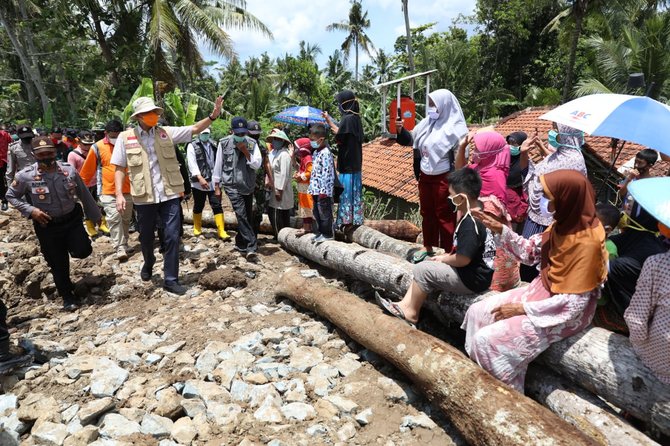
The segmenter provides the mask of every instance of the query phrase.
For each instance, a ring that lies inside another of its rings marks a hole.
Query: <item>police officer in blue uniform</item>
[[[79,307],[78,300],[74,294],[74,286],[70,278],[69,256],[76,258],[86,258],[92,253],[91,242],[82,224],[82,206],[77,202],[78,198],[83,204],[87,218],[99,225],[101,218],[100,210],[87,188],[72,165],[56,160],[56,147],[49,137],[35,137],[32,142],[32,149],[36,162],[17,173],[7,193],[7,200],[24,216],[32,219],[42,253],[51,270],[58,291],[64,301],[64,311],[74,311]],[[30,196],[30,201],[26,200],[24,196]]]

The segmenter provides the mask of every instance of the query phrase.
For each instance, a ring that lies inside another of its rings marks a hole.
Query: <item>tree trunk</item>
[[[118,87],[119,83],[119,79],[116,68],[116,64],[111,49],[106,40],[104,33],[102,29],[98,12],[95,6],[91,8],[91,15],[95,32],[95,39],[100,47],[102,55],[105,60],[109,74],[110,81],[114,87]]]
[[[383,233],[370,225],[370,221],[366,220],[364,225],[359,226],[352,231],[346,233],[347,239],[362,246],[366,247],[401,258],[401,259],[410,260],[414,253],[421,250],[422,246],[404,241],[396,240],[401,237],[391,235],[386,231]],[[410,239],[410,234],[406,233]],[[412,225],[418,231],[419,229]]]
[[[573,12],[575,20],[575,27],[571,39],[569,54],[569,58],[562,95],[562,104],[568,101],[573,84],[574,69],[575,65],[577,48],[582,28],[583,18],[584,12],[581,4],[583,0],[575,0],[575,3],[573,7]]]
[[[32,31],[30,27],[31,19],[28,15],[25,2],[19,0],[18,4],[24,26],[21,26],[21,30],[24,36],[24,41],[27,47],[30,64],[33,69],[33,75],[34,83],[40,97],[42,107],[43,117],[46,116],[49,106],[49,102],[45,87],[41,75],[40,62],[37,55],[38,52],[33,40]]]
[[[307,281],[294,268],[284,273],[277,290],[277,295],[285,297],[331,321],[357,342],[383,357],[397,367],[417,385],[433,403],[437,405],[471,445],[527,445],[532,444],[579,445],[595,445],[599,444],[530,399],[502,384],[453,347],[423,332],[414,330],[400,321],[383,314],[379,308],[363,301],[354,295],[328,286],[318,280]]]
[[[224,211],[224,221],[226,229],[237,229],[238,225],[235,213],[231,211]],[[264,234],[274,234],[273,230],[268,217],[265,213],[261,222],[260,232]],[[216,227],[213,216],[211,211],[207,211],[202,213],[202,225],[208,227]],[[192,210],[184,210],[184,223],[193,224]],[[290,221],[292,228],[302,228],[302,220],[292,217]]]
[[[359,58],[358,43],[358,39],[356,38],[354,38],[355,48],[355,80],[357,83],[358,79],[358,72]]]
[[[576,335],[551,345],[538,360],[572,381],[653,426],[665,435],[670,435],[670,386],[660,382],[635,354],[627,338],[600,328],[592,327]],[[347,274],[397,296],[402,296],[410,285],[412,276],[412,265],[403,260],[356,245],[337,242],[328,242],[315,245],[311,243],[311,237],[296,238],[293,231],[284,228],[279,235],[279,242],[288,250],[327,267]],[[460,324],[469,306],[476,301],[483,299],[495,292],[477,295],[458,295],[444,292],[437,296],[431,296],[423,306],[445,322]]]

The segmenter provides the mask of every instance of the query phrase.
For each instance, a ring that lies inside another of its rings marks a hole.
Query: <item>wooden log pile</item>
[[[538,360],[568,379],[572,386],[579,385],[648,423],[656,430],[665,434],[670,434],[670,387],[660,382],[639,359],[632,349],[627,338],[599,328],[590,328],[575,336],[552,345]],[[285,248],[310,260],[368,283],[398,297],[403,295],[412,280],[412,265],[405,260],[357,245],[337,242],[328,242],[316,245],[311,242],[311,236],[296,238],[293,231],[286,229],[279,234],[279,240]],[[433,299],[429,299],[426,308],[444,322],[460,324],[467,309],[472,303],[489,295],[460,296],[443,293]],[[376,249],[383,249],[396,255],[406,249],[406,243],[384,239],[383,234],[374,234],[369,228],[363,229],[359,228],[348,236],[363,242],[373,240],[385,242],[376,244]],[[650,444],[640,441],[631,444]]]

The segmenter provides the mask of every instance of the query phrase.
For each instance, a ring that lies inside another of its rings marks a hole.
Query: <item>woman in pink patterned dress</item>
[[[553,343],[582,331],[592,321],[600,291],[600,285],[606,278],[605,232],[595,213],[594,191],[587,179],[579,171],[559,170],[540,177],[544,192],[541,208],[549,216],[552,211],[555,222],[542,233],[525,239],[489,215],[481,212],[474,214],[499,237],[498,244],[527,265],[540,264],[542,273],[527,286],[508,291],[473,304],[466,314],[462,327],[466,332],[465,348],[470,357],[491,374],[522,393],[528,364]]]

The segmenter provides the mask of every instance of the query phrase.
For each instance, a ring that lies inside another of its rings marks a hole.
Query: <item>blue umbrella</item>
[[[294,106],[284,110],[272,118],[275,121],[291,124],[302,125],[306,125],[314,123],[325,123],[325,120],[322,116],[322,111],[319,109],[307,106]]]
[[[670,226],[670,177],[657,177],[655,178],[642,179],[634,181],[628,186],[628,190],[638,204],[664,225]]]

